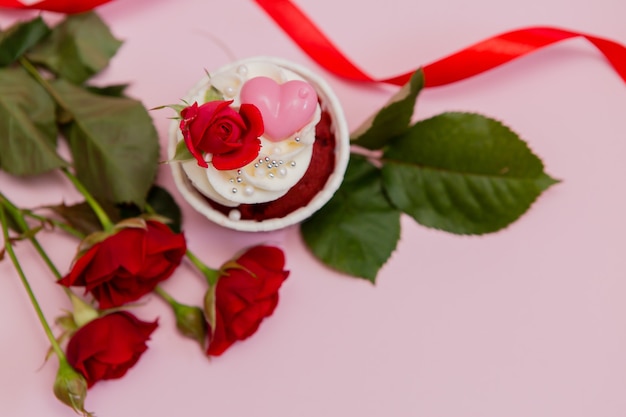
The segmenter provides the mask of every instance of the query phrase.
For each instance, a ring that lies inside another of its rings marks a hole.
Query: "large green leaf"
[[[352,143],[370,149],[379,149],[385,146],[392,138],[405,132],[408,128],[414,111],[416,99],[424,84],[424,78],[422,69],[418,69],[413,75],[408,83],[401,88],[378,113],[374,115],[367,120],[358,128],[352,134]]]
[[[113,84],[115,85],[102,86],[104,87],[88,85],[84,87],[89,91],[95,94],[106,96],[119,97],[125,97],[125,91],[129,84]]]
[[[170,193],[164,188],[157,185],[153,185],[148,194],[146,202],[150,207],[152,211],[143,211],[138,207],[134,205],[124,205],[120,207],[119,213],[122,218],[136,217],[146,212],[152,212],[169,220],[167,224],[174,233],[180,233],[182,226],[182,213],[180,208]]]
[[[159,149],[158,137],[151,119],[146,110],[140,102],[132,99],[101,96],[89,92],[63,80],[59,80],[51,84],[73,119],[63,127],[63,132],[69,143],[77,176],[83,183],[98,199],[118,203],[133,203],[143,207],[147,193],[154,179],[158,165]]]
[[[110,60],[114,56],[121,44],[119,40],[115,39],[104,22],[93,12],[69,16],[53,29],[49,37],[30,51],[27,55],[30,60],[43,65],[59,76],[76,84],[81,84],[107,66]]]
[[[83,202],[72,205],[66,205],[65,203],[46,207],[64,219],[66,223],[78,231],[86,235],[102,230],[102,226],[98,218],[88,203]],[[171,195],[164,188],[154,185],[148,193],[147,202],[155,213],[169,220],[168,226],[178,234],[181,230],[182,217],[180,209]],[[115,205],[109,202],[98,202],[112,222],[117,223],[125,219],[142,216],[145,212],[135,205],[127,204]]]
[[[182,226],[182,213],[180,208],[170,193],[164,188],[155,185],[151,188],[147,198],[147,200],[154,212],[166,218],[170,221],[167,225],[176,233],[180,233]]]
[[[54,103],[45,90],[24,71],[20,67],[0,69],[0,168],[14,175],[37,175],[66,165],[68,164],[56,154],[57,129],[55,119],[55,107]]]
[[[38,17],[33,20],[16,24],[0,34],[0,68],[9,65],[18,59],[29,49],[50,33],[50,30],[41,17]]]
[[[327,265],[345,273],[366,279],[374,282],[378,271],[387,260],[395,248],[400,235],[400,212],[391,205],[382,192],[380,170],[361,157],[352,155],[343,184],[328,204],[301,225],[302,236],[314,255]]]
[[[544,173],[543,163],[514,132],[499,122],[477,114],[455,113],[445,113],[418,123],[403,135],[393,140],[383,155],[383,181],[386,192],[394,205],[414,218],[420,224],[458,234],[479,234],[496,231],[505,227],[520,217],[540,194],[556,181]]]
[[[83,202],[71,205],[67,205],[63,203],[56,205],[46,207],[63,218],[68,225],[85,235],[91,234],[95,232],[102,231],[102,226],[98,218],[88,203]],[[117,207],[110,203],[99,203],[114,224],[121,220]]]

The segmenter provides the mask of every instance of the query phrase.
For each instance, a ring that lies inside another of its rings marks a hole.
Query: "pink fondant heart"
[[[241,103],[247,103],[255,105],[260,111],[262,115],[266,134],[271,141],[280,141],[290,136],[306,125],[311,119],[315,111],[317,103],[317,94],[311,85],[303,81],[293,80],[280,84],[267,77],[256,77],[249,80],[243,85],[240,93]]]

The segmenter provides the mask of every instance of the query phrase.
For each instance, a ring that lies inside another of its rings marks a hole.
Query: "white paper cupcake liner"
[[[227,228],[242,231],[256,232],[276,230],[302,222],[327,203],[332,197],[342,182],[349,159],[350,153],[349,132],[343,111],[337,98],[327,83],[321,78],[307,69],[296,64],[274,57],[255,57],[231,63],[215,72],[227,71],[252,62],[258,62],[271,63],[295,72],[312,85],[317,93],[323,110],[329,113],[331,120],[331,129],[335,136],[335,166],[325,185],[306,206],[297,209],[282,218],[271,218],[259,221],[245,219],[235,220],[215,209],[208,203],[203,195],[194,187],[183,169],[182,164],[174,162],[170,163],[175,183],[185,200],[195,209],[213,222]],[[174,120],[170,126],[168,153],[171,159],[174,156],[178,142],[182,139],[178,120]],[[192,103],[199,94],[206,89],[210,82],[209,78],[205,77],[193,87],[185,97],[185,101]]]

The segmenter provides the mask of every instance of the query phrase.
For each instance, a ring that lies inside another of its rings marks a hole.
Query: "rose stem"
[[[77,238],[82,239],[86,236],[81,232],[65,223],[51,218],[36,214],[30,210],[20,210],[24,215],[39,221],[49,223],[56,227],[57,227],[69,234]]]
[[[62,278],[61,274],[36,238],[34,234],[27,234],[28,231],[32,231],[25,219],[22,211],[0,192],[0,197],[5,207],[12,215],[20,230],[20,232],[25,234],[33,245],[40,256],[49,268],[57,280]],[[63,289],[71,301],[75,311],[76,311],[84,304],[86,308],[91,308],[91,306],[87,305],[68,288],[63,285]],[[68,228],[74,231],[74,235],[81,237],[83,234],[72,228]],[[39,216],[41,219],[48,220],[46,218]]]
[[[23,213],[0,192],[0,221],[2,224],[3,233],[5,244],[5,248],[10,257],[27,292],[40,321],[55,353],[59,361],[59,368],[57,372],[57,382],[60,375],[64,370],[76,376],[84,381],[84,377],[75,370],[69,363],[57,340],[54,336],[50,327],[42,311],[31,287],[20,265],[11,243],[6,222],[5,208],[10,211],[17,225],[22,233],[32,232],[24,218]],[[61,279],[61,275],[33,234],[27,236],[37,251],[44,260],[57,279]],[[64,287],[65,292],[71,300],[75,308],[83,301],[73,294],[69,288]],[[92,416],[92,414],[82,409],[77,409],[72,405],[75,410],[80,411],[86,416]],[[60,399],[55,390],[55,395]]]
[[[24,218],[21,210],[10,201],[0,192],[0,197],[2,200],[4,207],[11,213],[19,228],[21,233],[25,233],[30,230],[31,230]],[[61,274],[51,260],[39,242],[34,235],[28,235],[28,239],[33,245],[46,264],[57,279],[61,279]]]
[[[186,251],[186,255],[189,259],[194,265],[205,277],[209,285],[212,286],[216,284],[219,277],[219,271],[214,269],[210,268],[204,263],[194,254],[188,249]]]
[[[101,206],[95,199],[78,179],[78,178],[71,173],[69,171],[67,168],[61,168],[61,170],[72,183],[75,187],[85,198],[89,206],[93,210],[105,231],[109,231],[113,230],[114,225],[106,213]]]
[[[163,299],[170,304],[178,303],[175,299],[160,286],[156,286],[154,292],[158,295]]]
[[[29,60],[22,56],[19,58],[19,62],[30,75],[38,82],[55,101],[67,115],[72,115],[67,105],[50,84],[46,79],[42,77],[38,70],[36,68]]]
[[[189,307],[179,302],[172,296],[160,286],[156,286],[158,287],[155,287],[154,292],[165,301],[167,302],[172,309],[176,312],[178,308],[185,307]]]
[[[60,362],[66,362],[66,357],[58,342],[55,338],[51,329],[47,321],[25,274],[14,251],[9,234],[5,209],[6,198],[0,196],[0,221],[2,225],[2,229],[5,245],[5,249],[9,256],[27,292],[32,305],[49,340],[53,349],[58,357]]]

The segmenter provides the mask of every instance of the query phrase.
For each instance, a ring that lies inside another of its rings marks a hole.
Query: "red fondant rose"
[[[31,9],[44,10],[70,14],[86,12],[102,4],[107,3],[112,0],[43,0],[37,3],[31,4],[25,4],[17,0],[0,0],[0,7],[14,8]]]
[[[114,312],[91,321],[76,331],[68,343],[66,354],[69,363],[84,376],[89,387],[101,380],[120,378],[136,363],[147,348],[146,342],[158,325],[156,321],[152,323],[144,322],[127,312]]]
[[[153,290],[158,283],[168,278],[180,263],[186,251],[186,243],[183,235],[174,233],[163,223],[152,220],[147,220],[144,227],[125,227],[90,248],[76,260],[69,274],[59,281],[64,286],[85,286],[85,292],[90,292],[99,303],[100,308],[104,309],[119,306],[125,303],[136,300]]]
[[[288,276],[290,272],[284,270],[285,262],[284,253],[279,248],[268,246],[257,246],[248,250],[236,259],[226,264],[218,281],[215,293],[215,327],[211,332],[207,354],[216,356],[221,354],[236,341],[245,339],[255,333],[263,319],[271,315],[276,307],[279,298],[278,291],[283,282]]]
[[[259,138],[263,133],[264,127],[261,114],[257,107],[251,104],[242,104],[238,112],[229,106],[233,101],[210,101],[200,106],[196,103],[182,110],[180,127],[187,147],[197,161],[198,165],[205,168],[209,166],[203,158],[202,152],[212,154],[212,165],[219,170],[227,170],[240,168],[253,161],[258,155],[261,145]]]

